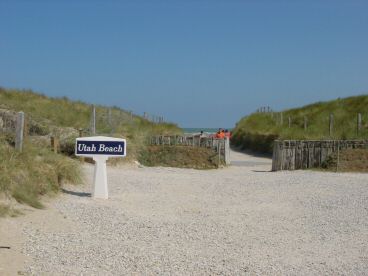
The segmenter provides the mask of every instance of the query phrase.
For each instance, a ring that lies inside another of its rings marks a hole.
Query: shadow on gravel
[[[61,190],[63,193],[72,195],[82,197],[91,197],[91,193],[81,192],[76,192],[67,190],[62,188]]]
[[[231,149],[236,152],[243,153],[256,157],[260,157],[272,159],[272,154],[265,153],[261,153],[257,152],[247,149],[241,149],[240,147],[236,147],[232,145],[231,144]]]
[[[271,164],[267,162],[251,161],[232,161],[231,160],[230,165],[234,166],[245,167],[249,167],[263,165],[269,165]]]

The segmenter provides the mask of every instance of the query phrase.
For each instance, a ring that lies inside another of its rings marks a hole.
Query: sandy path
[[[110,195],[109,201],[93,200],[89,197],[89,185],[76,187],[68,186],[65,193],[51,203],[48,210],[39,212],[39,217],[19,221],[25,241],[22,251],[27,257],[24,270],[28,274],[43,275],[107,275],[144,274],[249,275],[259,274],[278,275],[320,275],[344,275],[348,274],[363,275],[368,273],[368,174],[340,174],[305,171],[269,173],[271,163],[269,159],[231,152],[232,166],[224,169],[206,171],[170,168],[135,168],[131,167],[109,168],[108,172]],[[85,165],[86,177],[91,181],[93,166]]]

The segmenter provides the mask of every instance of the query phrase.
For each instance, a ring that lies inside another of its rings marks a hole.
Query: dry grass
[[[13,208],[9,205],[0,203],[0,217],[7,217],[5,216],[15,217],[22,214],[20,211]]]
[[[79,101],[72,101],[65,97],[61,98],[53,98],[28,90],[6,89],[0,87],[0,107],[16,111],[22,111],[34,121],[43,126],[43,131],[48,131],[60,138],[61,148],[62,152],[71,156],[74,152],[74,147],[75,139],[78,135],[77,129],[83,128],[86,136],[90,135],[91,117],[92,112],[91,104],[84,103]],[[150,136],[157,135],[170,135],[181,134],[182,130],[176,125],[172,123],[166,123],[156,124],[136,115],[131,116],[128,112],[120,108],[96,105],[96,133],[99,135],[105,135],[117,137],[123,137],[128,140],[129,148],[129,158],[136,159],[140,151],[145,149],[146,142]],[[108,115],[111,111],[111,121],[108,120]]]
[[[339,157],[337,159],[337,153],[332,154],[323,165],[323,168],[330,170],[337,170],[343,172],[368,172],[368,149],[346,149],[348,150],[343,150],[339,153]],[[339,159],[339,164],[337,165],[337,160]]]
[[[147,150],[141,154],[139,160],[143,165],[150,166],[155,166],[176,167],[183,168],[206,169],[214,169],[218,167],[218,154],[213,151],[213,150],[205,148],[196,148],[185,146],[149,146]],[[223,165],[223,160],[220,160],[220,165]]]
[[[23,153],[15,152],[14,147],[14,135],[0,136],[0,195],[4,194],[9,198],[13,198],[20,202],[36,208],[44,208],[39,197],[43,195],[57,193],[63,181],[71,183],[79,183],[81,179],[80,166],[78,161],[65,156],[74,154],[75,139],[78,135],[77,129],[83,128],[86,135],[90,135],[89,131],[91,119],[91,105],[83,102],[72,101],[65,97],[61,98],[52,98],[27,90],[5,89],[0,87],[0,107],[11,111],[24,111],[27,118],[43,130],[36,135],[45,135],[50,134],[59,137],[61,150],[65,155],[52,153],[48,147],[48,137],[32,137],[25,144]],[[98,135],[106,135],[126,138],[128,143],[128,160],[136,159],[140,152],[146,152],[146,142],[151,135],[181,134],[181,130],[174,124],[167,123],[155,124],[139,116],[133,115],[117,107],[109,107],[96,105],[96,112],[97,116],[96,131]],[[13,214],[12,209],[3,203],[0,207],[0,214]],[[111,113],[111,121],[108,120],[108,113]]]
[[[81,183],[81,174],[80,167],[77,161],[73,160],[62,155],[55,154],[47,148],[43,148],[27,143],[25,145],[22,153],[17,152],[6,140],[0,137],[0,193],[4,194],[8,197],[12,197],[20,203],[26,204],[36,208],[44,207],[40,201],[40,195],[50,194],[58,192],[63,182],[74,183]],[[3,207],[4,211],[7,208]]]

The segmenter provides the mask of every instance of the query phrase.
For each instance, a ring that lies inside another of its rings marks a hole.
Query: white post
[[[107,181],[106,162],[108,158],[109,157],[103,156],[93,156],[93,160],[95,161],[94,180],[93,195],[94,198],[108,199],[108,190]]]
[[[20,151],[21,153],[23,145],[24,126],[24,112],[18,112],[16,122],[16,133],[15,146],[16,150]]]

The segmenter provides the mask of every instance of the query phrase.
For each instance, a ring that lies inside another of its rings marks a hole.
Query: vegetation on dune
[[[49,133],[52,135],[61,137],[61,150],[70,156],[74,151],[74,143],[75,139],[78,135],[78,129],[83,129],[86,136],[90,134],[92,111],[91,105],[78,101],[72,101],[65,97],[61,98],[51,98],[41,94],[35,93],[29,90],[21,90],[0,88],[0,108],[4,108],[16,111],[24,111],[27,117],[34,121],[38,122],[42,131],[36,134],[44,135]],[[129,144],[129,158],[136,158],[138,151],[144,147],[148,137],[152,135],[180,134],[183,131],[173,123],[153,123],[139,116],[134,115],[118,107],[111,107],[96,105],[96,135],[106,135],[126,138]]]
[[[78,162],[63,155],[53,153],[47,148],[36,146],[30,143],[25,143],[23,152],[16,151],[8,142],[4,137],[0,137],[0,193],[9,198],[13,198],[20,203],[24,203],[36,208],[42,208],[43,206],[39,200],[41,195],[56,193],[60,188],[62,183],[65,181],[69,183],[81,183],[81,172]],[[6,209],[10,210],[8,207],[3,205],[2,212],[4,214]]]
[[[181,168],[208,169],[213,169],[218,168],[218,154],[211,149],[205,148],[196,148],[184,146],[149,146],[147,151],[141,152],[139,160],[143,165],[150,166],[178,167]],[[224,165],[224,160],[220,159],[220,165]]]
[[[91,125],[91,105],[80,101],[71,101],[67,97],[57,98],[48,97],[30,90],[4,89],[0,87],[0,107],[6,108],[17,111],[23,111],[37,121],[44,124],[45,127],[55,126],[64,127],[71,127],[77,129],[83,129],[88,130]],[[180,129],[174,124],[168,123],[154,124],[143,118],[126,111],[121,108],[95,105],[96,111],[96,129],[97,133],[122,133],[126,132],[130,133],[131,127],[148,130],[162,134],[173,131],[180,132]],[[111,115],[109,122],[108,118],[109,111]]]
[[[302,140],[313,139],[317,140],[340,139],[366,139],[368,136],[368,115],[367,111],[368,103],[368,96],[363,95],[326,102],[321,102],[294,109],[287,110],[280,113],[255,113],[241,119],[234,130],[232,141],[233,145],[258,151],[268,152],[272,152],[272,144],[275,139],[295,139]],[[359,112],[362,116],[362,128],[358,134],[357,130],[357,116]],[[330,114],[333,114],[334,120],[334,126],[331,136],[329,132],[329,122]],[[304,129],[305,117],[307,122],[307,130]],[[289,129],[289,116],[291,119],[291,124]],[[281,115],[283,119],[281,124]]]
[[[337,153],[334,153],[328,157],[328,159],[322,164],[322,168],[333,171],[337,170],[343,172],[368,172],[368,149],[346,149],[339,152],[339,156],[337,156]]]
[[[14,146],[14,133],[0,134],[0,216],[18,214],[9,204],[9,199],[13,198],[17,201],[39,209],[43,207],[39,196],[58,192],[62,182],[75,183],[81,183],[81,175],[79,162],[75,159],[67,157],[74,154],[75,139],[78,135],[78,129],[82,128],[85,135],[90,135],[92,109],[90,104],[70,100],[65,97],[61,98],[52,98],[26,90],[20,90],[0,88],[0,109],[14,120],[15,112],[22,111],[26,113],[27,127],[26,132],[31,133],[25,140],[24,148],[22,153],[15,151]],[[174,124],[168,123],[153,123],[139,116],[134,115],[117,107],[109,107],[96,105],[96,135],[106,135],[126,138],[128,145],[128,159],[136,159],[140,153],[146,151],[148,138],[152,135],[180,134],[182,130]],[[50,151],[50,136],[57,136],[60,141],[60,147],[62,154],[56,154]]]

